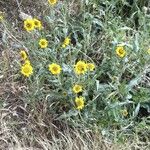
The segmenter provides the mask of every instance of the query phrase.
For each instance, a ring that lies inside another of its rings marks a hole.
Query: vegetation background
[[[39,1],[21,0],[0,0],[0,16],[3,16],[0,22],[0,149],[46,149],[89,150],[93,149],[97,150],[102,149],[141,149],[146,150],[150,149],[150,54],[149,50],[150,40],[149,36],[150,26],[150,2],[147,0],[80,0],[74,0],[58,1],[55,6],[51,6],[47,0]],[[78,60],[83,60],[94,63],[96,67],[94,72],[78,80],[71,69]],[[74,101],[75,96],[72,92],[72,86],[79,80],[84,86],[84,90],[82,94],[86,101],[84,110],[76,111]],[[34,68],[34,74],[29,78],[25,78],[20,72],[22,61],[20,57],[20,49],[26,49],[27,53]],[[23,26],[23,17],[29,16],[39,19],[45,28],[41,31],[32,33],[28,33]],[[64,73],[58,79],[51,76],[48,70],[48,64],[56,60],[62,67]],[[116,50],[118,44],[123,44],[127,55],[123,58],[117,57]],[[45,37],[49,42],[49,47],[45,50],[39,48],[38,42],[41,37]],[[67,35],[71,40],[70,45],[64,49],[60,48]],[[63,88],[59,88],[61,84]]]

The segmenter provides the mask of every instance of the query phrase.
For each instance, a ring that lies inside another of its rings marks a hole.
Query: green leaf
[[[139,102],[135,109],[133,113],[133,117],[136,117],[138,115],[140,108],[140,104]]]

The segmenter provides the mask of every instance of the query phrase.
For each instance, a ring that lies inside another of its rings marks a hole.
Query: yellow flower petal
[[[4,18],[1,14],[0,17],[0,21],[3,21]]]
[[[93,71],[95,69],[95,65],[92,63],[87,63],[87,69],[91,71]]]
[[[25,60],[27,59],[27,56],[26,51],[22,50],[21,49],[20,54],[22,59]]]
[[[150,47],[147,51],[147,52],[150,56]]]
[[[35,28],[41,29],[42,28],[42,24],[40,20],[34,18],[34,20],[33,18]]]
[[[49,4],[51,5],[55,5],[57,2],[57,0],[48,0]]]
[[[26,64],[30,65],[31,64],[29,60],[25,60],[24,65]]]

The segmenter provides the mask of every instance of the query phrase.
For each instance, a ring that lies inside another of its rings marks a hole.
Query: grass
[[[68,149],[72,150],[85,149],[102,149],[106,150],[121,149],[141,149],[145,150],[150,148],[150,124],[149,120],[150,98],[150,79],[149,75],[150,71],[150,55],[148,54],[149,44],[149,13],[147,7],[148,3],[137,3],[131,4],[118,1],[94,1],[60,1],[53,7],[49,6],[47,1],[34,3],[33,7],[29,7],[26,2],[17,1],[13,3],[18,7],[18,12],[12,7],[12,3],[8,2],[1,2],[3,7],[4,17],[0,24],[1,37],[0,46],[0,115],[0,141],[1,149]],[[35,30],[29,33],[23,27],[23,18],[30,16],[38,18],[42,23],[45,29],[39,30]],[[23,48],[26,52],[33,68],[33,74],[27,78],[19,72],[24,63],[19,54]],[[74,66],[80,60],[95,64],[95,70],[86,72],[84,75],[78,76],[74,71]],[[60,65],[62,69],[61,74],[57,76],[53,75],[48,69],[49,64],[56,63]],[[75,102],[75,98],[81,95],[84,99],[84,108],[79,111]],[[40,48],[38,43],[41,38],[48,39],[48,47],[45,49]],[[83,87],[83,91],[77,94],[73,93],[72,88],[76,84],[81,84]],[[123,50],[126,56],[117,55],[116,50],[120,44],[123,45]],[[70,37],[71,41],[65,48],[61,48],[66,37]],[[9,4],[16,13],[15,17],[11,17],[12,12],[9,11]],[[128,13],[124,13],[124,8],[129,9]],[[22,17],[18,17],[20,13]]]
[[[22,121],[20,122],[18,121],[14,122],[6,121],[6,118],[11,116],[10,115],[14,116],[10,110],[0,110],[2,111],[1,122],[1,149],[14,149],[19,150],[30,149],[28,150],[35,149],[46,149],[44,150],[53,149],[55,150],[60,149],[58,150],[65,149],[76,150],[83,149],[90,150],[92,149],[97,150],[101,149],[112,150],[117,150],[122,149],[120,150],[135,149],[145,149],[143,150],[149,149],[148,145],[144,142],[141,142],[137,135],[134,136],[134,139],[130,140],[125,140],[122,144],[103,137],[99,132],[94,132],[84,127],[82,129],[75,129],[77,128],[71,129],[70,127],[66,126],[63,125],[63,130],[58,129],[51,121],[48,122],[50,126],[46,126],[44,123],[35,121],[31,123],[28,118],[28,123],[24,127]],[[17,124],[21,125],[20,129],[14,130],[14,128]],[[49,130],[49,135],[47,135],[47,130]]]

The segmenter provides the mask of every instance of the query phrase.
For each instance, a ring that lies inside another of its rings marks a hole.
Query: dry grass
[[[15,49],[17,45],[13,44],[16,42],[21,42],[21,38],[12,32],[17,32],[17,29],[12,30],[11,32],[6,28],[8,36],[7,40],[7,45],[3,45],[2,49],[0,49],[0,86],[0,149],[5,150],[43,150],[93,150],[142,150],[146,150],[150,149],[150,143],[141,142],[136,134],[133,139],[121,144],[117,143],[116,139],[107,139],[102,136],[98,131],[92,131],[82,126],[82,129],[72,128],[65,123],[55,120],[55,116],[49,115],[47,106],[47,102],[44,98],[41,103],[38,102],[34,104],[34,108],[32,105],[28,105],[25,100],[22,96],[23,92],[29,91],[25,84],[16,81],[17,76],[15,76],[15,64],[18,60],[16,53],[13,49]],[[16,6],[18,16],[20,9],[25,10],[23,2],[16,3],[16,0],[12,2],[14,2]],[[31,9],[25,12],[31,15],[36,13],[36,8],[30,8],[29,4],[25,7]],[[12,15],[8,6],[13,4],[9,2],[7,8],[5,8],[8,14]],[[73,9],[79,9],[77,5],[75,8],[70,10],[74,14],[77,12]],[[0,1],[0,5],[2,3],[4,8],[6,3]],[[10,17],[10,19],[14,20],[19,19]],[[72,7],[76,5],[72,5],[74,1],[70,5]]]
[[[10,81],[11,77],[6,80],[6,78],[0,87],[1,91],[1,99],[3,102],[3,106],[0,110],[0,149],[5,150],[47,150],[106,150],[139,150],[137,149],[144,150],[148,150],[150,146],[150,143],[140,142],[139,137],[135,135],[135,139],[127,141],[125,143],[119,144],[114,140],[107,139],[102,136],[99,132],[94,132],[84,127],[80,129],[75,128],[73,129],[66,125],[65,123],[56,121],[54,116],[49,116],[46,107],[46,103],[42,104],[36,103],[36,110],[25,105],[21,96],[21,91],[26,87],[17,85],[17,83]]]
[[[22,150],[26,149],[33,150],[39,149],[48,150],[78,150],[101,150],[99,149],[106,150],[126,150],[133,149],[148,150],[150,146],[150,143],[140,142],[139,137],[135,136],[135,140],[128,141],[124,144],[117,144],[115,140],[111,140],[104,138],[99,132],[95,133],[83,127],[82,129],[73,129],[68,126],[64,123],[56,121],[54,116],[50,116],[47,111],[46,105],[47,105],[45,100],[44,103],[36,103],[36,110],[29,106],[25,104],[24,100],[21,96],[23,90],[27,90],[25,86],[20,85],[12,80],[14,76],[10,76],[11,70],[7,70],[5,76],[5,80],[3,77],[3,82],[0,87],[0,91],[2,103],[1,104],[2,106],[0,110],[0,149],[7,150]]]
[[[10,116],[15,116],[14,112],[7,109],[1,109],[0,132],[1,137],[0,138],[0,149],[7,150],[39,150],[43,149],[44,150],[98,150],[133,150],[139,150],[137,149],[144,150],[148,150],[150,145],[149,145],[145,143],[139,142],[138,137],[136,140],[136,138],[130,143],[129,141],[122,144],[117,144],[108,139],[103,138],[99,133],[94,133],[88,129],[84,129],[83,131],[75,129],[72,129],[66,126],[64,130],[62,131],[55,126],[54,125],[51,121],[48,122],[50,131],[49,131],[48,135],[45,131],[43,134],[41,130],[45,130],[46,126],[47,125],[37,122],[32,123],[34,124],[26,125],[24,128],[23,126],[16,132],[14,127],[18,126],[23,123],[22,121],[18,122],[11,122]]]
[[[20,95],[16,92],[19,88],[23,89],[25,87],[19,87],[14,85],[14,83],[7,81],[7,87],[1,86],[2,97],[4,104],[0,111],[0,149],[5,150],[46,150],[105,150],[144,150],[148,150],[150,147],[150,143],[145,143],[140,141],[138,136],[135,136],[135,139],[124,141],[126,143],[120,143],[122,144],[117,143],[116,139],[111,140],[105,138],[98,132],[89,130],[84,127],[78,129],[69,127],[66,123],[60,122],[55,120],[54,116],[50,116],[45,108],[46,104],[42,104],[36,103],[36,110],[25,105]]]

